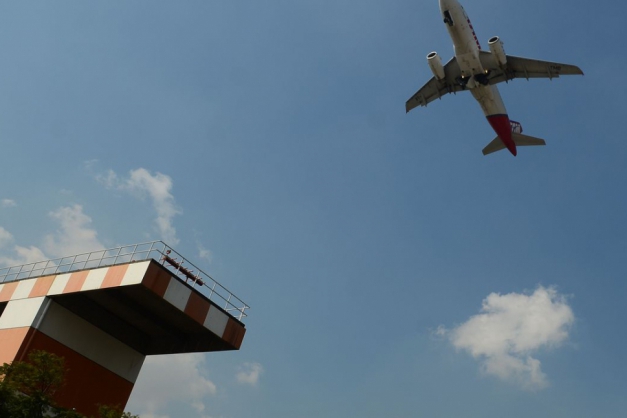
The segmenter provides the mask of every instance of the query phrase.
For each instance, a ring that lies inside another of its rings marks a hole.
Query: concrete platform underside
[[[166,302],[163,297],[141,284],[116,287],[52,296],[51,299],[75,314],[144,355],[172,354],[176,353],[221,351],[238,349],[240,341],[226,341],[212,332],[187,313]],[[221,309],[212,304],[209,309]]]

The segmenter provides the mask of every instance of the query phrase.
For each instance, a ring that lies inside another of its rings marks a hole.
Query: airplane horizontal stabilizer
[[[514,142],[517,146],[525,146],[542,145],[546,145],[545,140],[538,138],[518,133],[512,132],[512,138]],[[484,156],[506,148],[502,140],[497,136],[482,150]]]
[[[505,147],[505,146],[501,139],[497,135],[483,150],[482,149],[483,155],[487,155],[506,148]]]
[[[546,145],[545,140],[538,138],[530,136],[525,135],[520,133],[512,132],[512,138],[514,142],[517,146],[525,146],[542,145]]]

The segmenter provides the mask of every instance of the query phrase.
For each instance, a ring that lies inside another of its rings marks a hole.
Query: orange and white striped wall
[[[146,355],[191,352],[201,352],[239,349],[245,333],[245,326],[186,283],[180,280],[154,260],[139,262],[29,279],[0,284],[0,363],[26,359],[31,350],[45,350],[64,357],[68,370],[65,387],[58,393],[57,400],[61,406],[73,408],[84,414],[96,414],[98,404],[125,406],[141,368]]]

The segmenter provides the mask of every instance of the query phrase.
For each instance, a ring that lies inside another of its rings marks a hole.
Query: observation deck
[[[127,264],[147,260],[155,260],[173,274],[212,301],[230,315],[240,321],[247,316],[246,311],[250,308],[244,302],[210,276],[162,241],[153,241],[144,243],[123,246],[110,249],[94,251],[86,253],[14,266],[0,268],[0,284],[36,277],[55,275],[74,272],[89,269]]]
[[[69,369],[67,383],[57,396],[59,404],[88,415],[96,413],[96,404],[125,405],[146,355],[239,350],[246,330],[242,320],[246,317],[249,306],[227,289],[162,241],[154,241],[0,269],[0,363],[26,359],[31,350],[44,350],[63,356]]]

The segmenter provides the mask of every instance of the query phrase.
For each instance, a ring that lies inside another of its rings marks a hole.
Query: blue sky
[[[424,56],[435,49],[446,62],[453,50],[435,1],[242,1],[232,2],[108,1],[0,2],[0,164],[5,178],[0,187],[0,257],[5,263],[39,255],[53,257],[81,247],[110,247],[162,238],[251,305],[247,335],[239,352],[148,360],[128,407],[144,417],[452,417],[620,417],[627,407],[625,354],[625,252],[627,245],[624,128],[626,86],[619,73],[627,64],[623,51],[625,5],[617,2],[467,1],[463,3],[482,44],[499,34],[509,54],[577,64],[587,75],[554,80],[514,81],[499,87],[511,118],[521,122],[527,134],[545,138],[548,146],[521,150],[515,158],[504,151],[484,158],[480,150],[495,136],[470,94],[457,94],[405,115],[404,102],[432,76]]]

